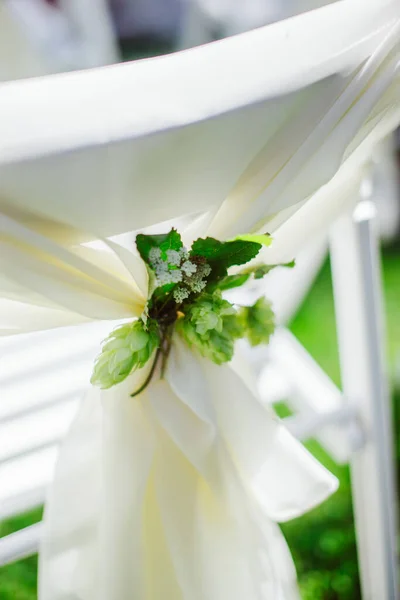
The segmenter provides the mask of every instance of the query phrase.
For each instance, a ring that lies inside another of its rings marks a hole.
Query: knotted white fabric
[[[268,261],[293,258],[305,239],[328,224],[343,207],[354,201],[364,165],[376,143],[399,122],[399,4],[388,0],[366,7],[362,2],[347,0],[241,36],[187,52],[129,65],[0,86],[0,291],[0,329],[6,333],[105,319],[133,318],[141,314],[147,294],[146,272],[134,249],[134,230],[152,225],[154,231],[168,230],[173,223],[183,234],[187,245],[196,237],[210,234],[223,240],[243,231],[269,230],[276,239],[263,258]],[[91,389],[63,446],[46,513],[46,532],[41,554],[40,600],[222,600],[291,600],[297,597],[293,568],[286,547],[273,522],[291,518],[314,506],[335,489],[336,481],[288,434],[267,407],[261,407],[242,359],[222,368],[199,358],[175,339],[164,381],[156,378],[145,393],[132,400],[129,395],[147,374],[141,371],[106,393]]]
[[[157,381],[135,401],[128,395],[139,383],[137,377],[132,377],[116,389],[102,393],[92,390],[84,402],[78,418],[62,450],[46,517],[49,537],[45,540],[41,556],[42,567],[41,592],[43,598],[66,598],[72,593],[79,598],[153,598],[190,599],[296,598],[295,577],[288,553],[273,521],[291,518],[312,507],[334,489],[335,481],[288,433],[268,408],[261,406],[237,359],[228,367],[218,367],[191,354],[183,343],[177,340],[172,352],[165,381]]]

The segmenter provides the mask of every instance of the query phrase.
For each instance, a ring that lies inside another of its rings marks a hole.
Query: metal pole
[[[396,503],[390,400],[385,372],[381,290],[378,241],[374,229],[375,206],[370,199],[372,189],[368,182],[364,182],[361,194],[362,199],[353,216],[343,216],[333,227],[331,239],[331,262],[343,389],[345,397],[358,406],[359,418],[366,435],[366,444],[354,454],[350,462],[354,511],[362,593],[363,600],[398,600],[398,581],[396,547],[397,521],[395,507]]]

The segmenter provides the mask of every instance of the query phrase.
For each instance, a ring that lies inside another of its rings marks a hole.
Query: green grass
[[[285,524],[282,528],[291,548],[296,563],[303,600],[360,600],[360,595],[348,467],[338,467],[312,440],[307,446],[340,480],[340,488],[328,501],[305,516]],[[340,380],[329,264],[325,263],[306,301],[294,320],[291,329],[336,383],[340,385]],[[393,384],[400,389],[400,323],[399,304],[400,288],[400,249],[387,249],[384,253],[383,269],[386,303],[389,367]],[[0,570],[0,600],[34,600],[36,596],[36,557],[9,566]],[[40,517],[40,510],[0,525],[0,535],[5,535],[37,521]],[[398,410],[395,422],[399,423]]]
[[[0,570],[0,600],[32,600],[36,599],[37,572],[37,556],[34,556],[12,564]],[[38,509],[29,513],[17,517],[11,520],[0,523],[0,537],[6,536],[16,531],[40,521],[42,517],[42,509]]]

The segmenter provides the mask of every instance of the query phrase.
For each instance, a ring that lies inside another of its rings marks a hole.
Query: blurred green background
[[[303,600],[359,600],[360,596],[349,474],[348,467],[338,467],[315,442],[311,441],[308,446],[315,456],[329,468],[340,480],[340,488],[328,501],[305,516],[285,524],[282,528],[292,551],[298,572],[299,582]],[[329,262],[326,262],[301,309],[292,323],[291,328],[298,338],[339,386],[340,380]],[[388,355],[394,402],[396,427],[400,422],[397,407],[400,396],[400,300],[400,246],[393,245],[383,251],[383,268],[388,336]],[[0,569],[0,600],[34,600],[36,596],[36,580],[37,558],[33,557]],[[0,524],[0,537],[40,520],[41,509]],[[400,466],[399,444],[397,444],[397,461]],[[281,406],[279,411],[284,412],[286,407]]]

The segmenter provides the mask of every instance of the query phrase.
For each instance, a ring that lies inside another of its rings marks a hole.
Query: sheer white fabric
[[[146,271],[134,251],[134,230],[152,225],[159,231],[175,224],[184,234],[186,244],[199,235],[211,234],[223,239],[244,231],[267,230],[274,234],[274,244],[264,252],[266,261],[293,258],[306,239],[323,229],[343,207],[354,202],[365,163],[375,143],[399,122],[399,4],[389,0],[368,8],[362,3],[347,0],[287,21],[199,49],[140,63],[2,86],[0,97],[0,291],[0,331],[13,332],[104,319],[132,318],[141,314],[147,291]],[[272,413],[260,405],[242,359],[219,368],[190,353],[176,340],[165,380],[156,380],[140,398],[128,397],[146,374],[141,372],[108,392],[91,390],[62,449],[46,512],[46,533],[41,555],[40,600],[125,600],[130,597],[145,600],[297,599],[293,565],[274,522],[295,517],[319,502],[335,489],[336,482],[285,430]]]

